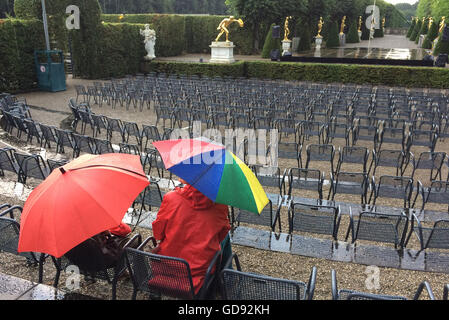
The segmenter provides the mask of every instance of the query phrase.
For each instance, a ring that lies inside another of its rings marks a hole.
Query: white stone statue
[[[145,24],[145,28],[144,30],[140,30],[140,34],[145,37],[144,41],[145,45],[145,48],[148,54],[144,58],[147,60],[151,60],[156,58],[155,54],[155,50],[156,34],[155,30],[151,29],[150,28],[149,24]]]

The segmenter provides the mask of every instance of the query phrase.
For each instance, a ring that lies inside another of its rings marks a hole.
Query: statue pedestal
[[[316,50],[320,50],[321,49],[322,41],[323,41],[322,37],[316,37],[315,39],[315,43],[316,47],[315,48]]]
[[[344,33],[340,33],[339,36],[340,46],[345,46],[346,42],[346,38]]]
[[[290,55],[292,54],[291,51],[292,41],[290,40],[283,40],[282,43],[282,50],[283,48],[282,56]]]
[[[373,29],[371,29],[370,32],[370,39],[374,39],[374,34],[375,30]]]
[[[424,35],[421,35],[419,36],[418,47],[422,48],[423,43],[425,39],[426,35],[422,34]]]
[[[358,31],[359,42],[363,41],[361,39],[362,35],[362,31]]]
[[[225,42],[221,41],[217,42],[214,41],[210,46],[211,50],[211,58],[209,62],[212,63],[223,63],[227,64],[234,63],[235,61],[233,51],[235,47],[232,42]]]

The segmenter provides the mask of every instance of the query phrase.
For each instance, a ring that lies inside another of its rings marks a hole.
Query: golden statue
[[[382,28],[385,28],[386,19],[385,16],[382,20]]]
[[[234,16],[230,16],[229,18],[226,18],[222,20],[217,28],[217,30],[219,30],[221,31],[215,40],[217,42],[224,33],[226,33],[226,42],[230,42],[229,39],[229,31],[228,29],[229,25],[233,23],[233,22],[237,22],[241,28],[242,27],[244,26],[244,22],[240,19],[236,20]]]
[[[342,20],[340,34],[344,34],[344,29],[346,25],[345,24],[346,16],[344,16]]]
[[[362,29],[362,16],[359,16],[358,27],[358,32],[362,32],[361,27]]]
[[[318,24],[318,33],[316,37],[317,38],[322,38],[321,34],[320,34],[322,30],[324,23],[323,19],[321,16]]]
[[[429,31],[432,26],[433,22],[434,22],[432,17],[431,18],[430,16],[429,21],[428,27]]]
[[[282,41],[289,41],[288,37],[290,33],[289,26],[289,20],[292,19],[292,16],[287,16],[284,25],[284,40]]]
[[[445,17],[444,15],[441,19],[439,31],[439,33],[443,32],[443,31],[445,24]]]

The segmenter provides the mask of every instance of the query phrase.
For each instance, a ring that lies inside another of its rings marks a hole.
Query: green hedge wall
[[[169,62],[158,62],[154,61],[143,65],[142,72],[157,72],[175,74],[218,76],[225,76],[268,79],[292,80],[331,83],[335,82],[339,83],[383,85],[402,87],[435,88],[449,88],[449,70],[442,68],[389,66],[377,66],[330,64],[292,63],[285,63],[258,61],[249,61],[241,62],[231,65],[224,65],[193,63]]]
[[[36,70],[34,60],[34,50],[45,49],[45,41],[43,33],[43,26],[41,22],[37,20],[4,19],[6,20],[0,20],[0,92],[8,92],[12,93],[20,91],[26,91],[34,89],[37,85]]]
[[[131,23],[144,24],[149,23],[156,32],[156,56],[166,57],[179,55],[184,52],[191,53],[203,53],[210,52],[210,45],[220,32],[216,29],[225,16],[205,16],[161,14],[126,14],[123,19],[119,20],[120,14],[103,14],[101,18],[103,22],[124,23]],[[245,27],[241,28],[236,24],[230,25],[230,39],[236,46],[235,54],[251,54],[252,50],[253,39],[250,28]]]

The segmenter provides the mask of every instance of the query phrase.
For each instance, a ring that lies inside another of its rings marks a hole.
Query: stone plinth
[[[340,46],[345,46],[346,42],[346,37],[344,33],[340,33],[339,36],[339,40]]]
[[[315,40],[316,50],[320,50],[321,48],[322,43],[323,39],[322,37],[315,37]]]
[[[290,40],[283,40],[282,43],[282,50],[283,48],[282,56],[290,55],[292,54],[291,50],[292,46],[292,41]]]
[[[235,47],[232,42],[226,42],[220,41],[222,42],[214,42],[210,45],[211,51],[211,56],[210,63],[223,63],[227,64],[234,63],[235,61],[233,51]]]

